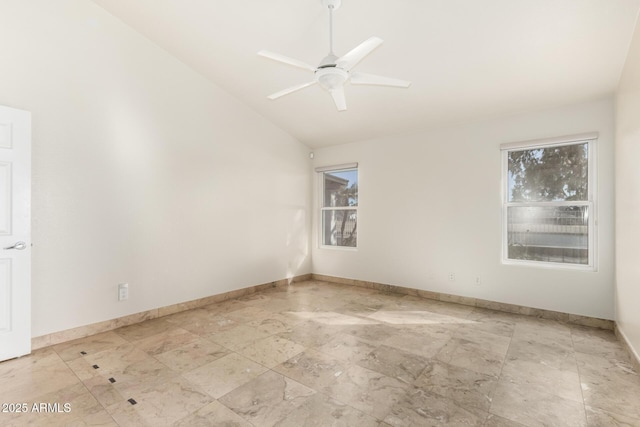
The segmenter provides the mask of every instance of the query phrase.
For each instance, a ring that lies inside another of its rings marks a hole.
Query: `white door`
[[[0,361],[28,354],[31,350],[31,288],[30,284],[31,248],[30,233],[31,175],[31,114],[26,111],[0,106]]]

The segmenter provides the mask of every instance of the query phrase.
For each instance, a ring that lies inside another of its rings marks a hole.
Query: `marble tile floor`
[[[542,319],[367,289],[309,281],[183,312],[38,350],[29,356],[0,363],[0,426],[89,426],[376,426],[640,426],[640,376],[612,332]]]

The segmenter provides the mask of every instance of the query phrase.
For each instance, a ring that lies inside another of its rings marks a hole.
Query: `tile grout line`
[[[509,351],[513,342],[513,337],[515,333],[518,326],[518,322],[514,322],[514,327],[509,337],[509,344],[505,353],[503,361],[501,365],[500,372],[497,378],[496,384],[496,388],[498,387],[502,378],[504,367],[507,362]],[[491,396],[491,404],[488,411],[489,415],[501,416],[497,414],[492,413],[491,411],[493,407],[493,401],[494,395],[496,390],[494,389]],[[509,420],[515,422],[519,421],[513,420],[508,418]],[[488,416],[487,419],[488,421]]]
[[[582,376],[581,369],[578,363],[577,352],[575,348],[574,333],[573,328],[570,328],[570,332],[573,352],[573,356],[575,360],[577,372],[578,372],[578,376],[583,408],[584,408],[585,420],[586,425],[588,425],[587,405],[585,400],[584,393],[582,385]]]

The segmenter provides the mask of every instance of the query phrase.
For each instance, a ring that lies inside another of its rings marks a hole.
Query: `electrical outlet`
[[[118,300],[121,301],[128,300],[129,294],[129,287],[128,283],[120,283],[122,284],[118,284]]]
[[[449,281],[455,281],[455,273],[451,272],[448,275]]]
[[[481,281],[480,276],[476,276],[475,278],[475,282],[474,282],[477,286],[481,285]]]

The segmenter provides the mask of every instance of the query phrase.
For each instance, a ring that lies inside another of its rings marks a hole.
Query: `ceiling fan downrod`
[[[323,4],[329,9],[329,55],[335,56],[333,49],[333,32],[334,34],[333,25],[333,11],[340,7],[341,0],[322,0]]]

